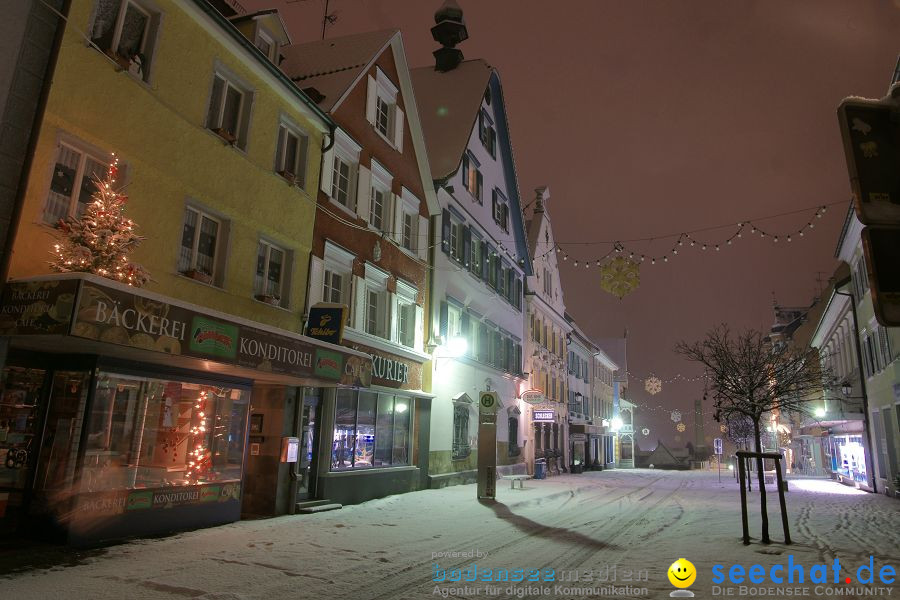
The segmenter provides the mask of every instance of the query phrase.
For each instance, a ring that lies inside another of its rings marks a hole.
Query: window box
[[[233,146],[237,142],[237,138],[234,134],[227,130],[221,127],[211,130],[222,138],[228,144]]]
[[[281,302],[281,298],[278,296],[259,294],[255,295],[255,299],[273,306],[280,306]]]
[[[118,54],[112,50],[108,49],[104,51],[107,56],[117,63],[119,67],[119,70],[129,70],[131,63],[131,59],[125,56]]]
[[[213,277],[211,274],[195,269],[189,269],[181,273],[187,277],[201,282],[207,284],[213,284]]]

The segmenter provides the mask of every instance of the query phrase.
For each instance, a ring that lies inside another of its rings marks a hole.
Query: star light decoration
[[[645,389],[650,395],[655,395],[661,392],[662,387],[662,383],[660,379],[654,376],[652,376],[645,380]]]
[[[680,412],[681,411],[675,410],[671,412],[671,420],[676,423],[678,423],[682,420],[682,416]]]
[[[601,266],[600,271],[601,289],[621,299],[636,289],[640,281],[640,266],[638,262],[622,256],[617,256]]]
[[[676,430],[679,432],[684,432],[686,429],[686,425],[683,423],[679,422],[676,426]]]
[[[646,427],[641,430],[642,435],[647,436],[648,436],[650,432],[649,428],[646,428]]]

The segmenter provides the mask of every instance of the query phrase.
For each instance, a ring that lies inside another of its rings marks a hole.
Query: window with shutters
[[[474,230],[471,231],[470,258],[469,264],[470,272],[476,277],[480,279],[481,278],[483,253],[482,246],[482,241],[479,235]]]
[[[349,306],[352,306],[351,293],[352,267],[355,256],[350,252],[326,240],[324,255],[324,269],[322,301]],[[351,311],[347,310],[346,313],[348,325],[350,323]]]
[[[355,165],[350,164],[344,157],[335,154],[333,165],[333,173],[331,198],[340,204],[351,210],[355,210],[355,203],[353,199],[352,188],[352,173]]]
[[[411,348],[415,347],[416,337],[416,331],[424,325],[419,322],[420,319],[416,304],[417,289],[404,281],[398,280],[396,284],[396,292],[393,296],[394,305],[393,312],[396,316],[396,329],[392,338],[396,343]]]
[[[464,224],[452,218],[450,224],[449,253],[450,257],[456,261],[461,263],[465,260],[464,251],[464,238],[466,228]]]
[[[470,194],[474,200],[480,204],[483,203],[483,177],[478,167],[480,166],[476,158],[468,153],[463,156],[463,165],[462,174],[464,187]]]
[[[494,189],[492,196],[492,211],[493,219],[504,232],[509,232],[509,212],[508,201],[499,190]]]
[[[108,164],[99,153],[91,152],[75,143],[60,143],[51,179],[49,192],[43,215],[43,222],[54,225],[70,216],[77,218],[82,215],[97,189],[95,182],[105,180]],[[122,177],[123,168],[120,162],[118,178]],[[116,182],[121,185],[122,181]]]
[[[335,132],[335,141],[332,149],[323,155],[322,178],[321,187],[328,195],[335,204],[355,215],[357,210],[357,182],[360,170],[359,161],[361,147],[342,130],[338,128]],[[362,202],[366,202],[368,198],[368,187],[363,190],[364,197]],[[369,182],[364,182],[364,186],[369,186]]]
[[[492,121],[487,113],[483,111],[479,115],[479,137],[485,150],[489,153],[492,158],[496,158],[496,133]]]
[[[386,339],[391,339],[391,331],[390,314],[387,287],[388,274],[373,265],[366,263],[365,286],[363,300],[363,326],[366,333]]]
[[[386,74],[377,66],[375,76],[368,76],[369,85],[366,112],[367,120],[371,123],[377,133],[392,146],[398,150],[402,149],[402,139],[404,127],[403,120],[403,112],[398,103],[398,89]]]
[[[145,81],[149,79],[150,66],[154,53],[154,47],[162,15],[155,9],[155,5],[141,0],[97,0],[93,20],[89,27],[89,36],[93,44],[118,64],[120,68]]]
[[[246,144],[252,98],[252,94],[248,86],[238,82],[236,78],[218,69],[214,74],[207,117],[207,127],[222,138],[227,143],[242,149],[246,149]]]
[[[391,204],[392,196],[391,191],[392,177],[389,172],[373,160],[371,164],[371,186],[369,196],[369,225],[380,231],[388,231],[392,230],[391,219]]]
[[[177,267],[178,272],[201,282],[217,285],[222,285],[222,272],[219,258],[221,251],[225,244],[225,238],[226,222],[219,217],[214,216],[195,206],[187,206],[185,210],[182,236]]]
[[[298,127],[283,122],[279,125],[275,163],[275,171],[290,183],[301,188],[305,187],[307,166],[308,136]]]

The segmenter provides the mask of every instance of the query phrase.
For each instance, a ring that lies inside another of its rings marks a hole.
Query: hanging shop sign
[[[535,405],[543,403],[546,399],[542,391],[538,389],[530,389],[522,392],[521,397],[522,401],[528,404]]]
[[[346,321],[346,305],[327,303],[318,303],[310,308],[307,325],[306,336],[337,345],[342,343],[344,325]]]
[[[533,417],[533,421],[538,422],[555,422],[555,410],[534,410]]]
[[[0,324],[0,334],[10,335],[33,334],[63,334],[150,351],[202,359],[301,378],[320,378],[342,384],[367,387],[371,384],[372,364],[370,360],[335,349],[322,347],[308,340],[287,336],[202,313],[190,308],[102,283],[86,278],[79,278],[9,283],[4,290]]]

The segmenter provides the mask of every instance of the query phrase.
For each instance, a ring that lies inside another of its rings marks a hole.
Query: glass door
[[[319,414],[321,403],[321,390],[317,388],[303,388],[303,401],[300,407],[301,413],[299,437],[300,437],[300,451],[297,469],[297,474],[299,483],[297,496],[297,500],[304,500],[315,498],[315,488],[317,468],[317,454]]]
[[[48,410],[43,439],[39,454],[34,487],[37,495],[48,503],[48,508],[71,495],[74,482],[84,414],[89,390],[90,373],[83,371],[56,371],[53,375]],[[40,507],[34,506],[36,511],[43,512]]]

